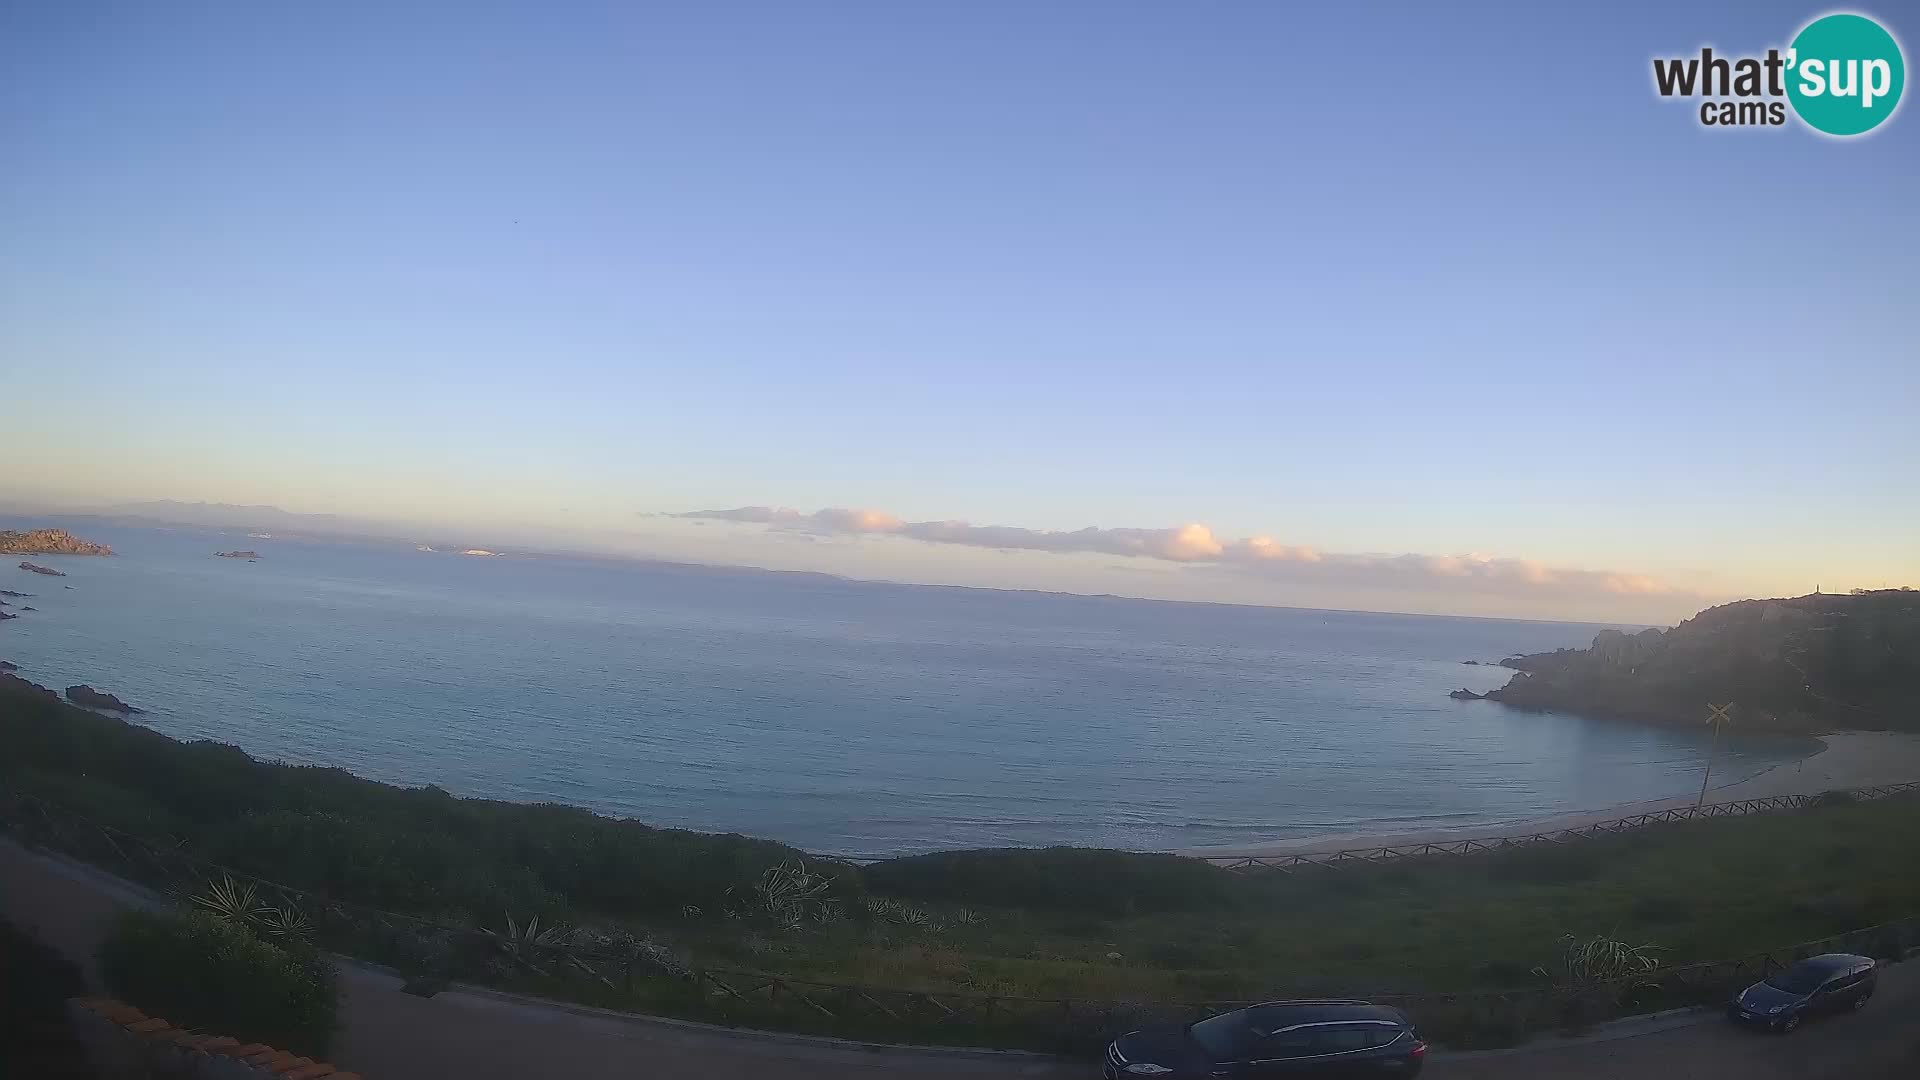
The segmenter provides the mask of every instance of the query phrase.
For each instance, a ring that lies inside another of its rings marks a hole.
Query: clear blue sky
[[[1780,47],[1821,7],[1801,4],[1345,5],[976,2],[963,4],[13,4],[0,11],[0,359],[10,440],[69,452],[12,460],[0,493],[72,500],[175,497],[502,527],[555,522],[637,550],[933,580],[1375,607],[1654,618],[1693,609],[1692,597],[1920,580],[1920,118],[1910,104],[1877,134],[1843,144],[1801,130],[1703,131],[1688,104],[1654,98],[1650,57]],[[1351,576],[1240,579],[1230,567],[1083,552],[1010,554],[898,536],[639,516],[760,504],[1038,529],[1207,527],[1340,554],[1476,554],[1659,578],[1678,592],[1532,593],[1504,579],[1457,590]],[[1908,44],[1920,38],[1913,8],[1868,8]]]

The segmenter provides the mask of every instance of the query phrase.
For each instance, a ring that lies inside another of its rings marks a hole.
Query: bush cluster
[[[133,910],[122,915],[99,950],[102,975],[114,996],[180,1026],[266,1044],[321,1060],[328,1052],[336,1025],[337,999],[336,975],[331,966],[310,949],[283,947],[260,939],[245,927],[206,912],[155,913]]]

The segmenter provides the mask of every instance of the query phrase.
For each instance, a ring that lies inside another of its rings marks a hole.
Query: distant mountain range
[[[1734,729],[1801,732],[1840,729],[1920,729],[1920,591],[1890,588],[1842,595],[1819,593],[1784,599],[1746,600],[1710,608],[1669,630],[1601,631],[1589,647],[1507,658],[1502,665],[1518,670],[1506,686],[1484,695],[1487,699],[1522,708],[1698,725],[1706,721],[1709,704],[1733,703]]]
[[[535,546],[487,541],[482,544],[443,528],[329,514],[299,513],[268,505],[246,505],[165,500],[155,500],[90,507],[47,507],[28,504],[0,504],[0,513],[81,529],[93,524],[128,527],[174,526],[247,533],[253,539],[340,541],[381,545],[401,543],[427,553],[509,553],[522,558],[556,557],[614,563],[640,562],[687,572],[720,576],[761,575],[840,581],[851,579],[823,572],[688,562],[574,546],[563,541]]]
[[[295,513],[274,506],[155,500],[111,505],[99,509],[74,512],[91,516],[232,529],[291,530],[313,533],[347,533],[398,538],[410,531],[404,526],[367,519],[358,519],[332,514]]]

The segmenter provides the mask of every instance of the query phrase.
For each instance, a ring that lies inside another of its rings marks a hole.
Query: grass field
[[[1013,907],[973,905],[978,922],[962,923],[954,916],[956,897],[916,888],[912,900],[945,925],[935,933],[881,922],[765,940],[749,952],[738,936],[689,939],[695,952],[713,959],[885,984],[1098,998],[1199,1000],[1262,996],[1291,991],[1361,992],[1523,987],[1537,983],[1532,968],[1556,966],[1565,935],[1610,937],[1657,946],[1667,966],[1728,958],[1920,913],[1920,799],[1903,797],[1793,812],[1659,825],[1567,845],[1385,864],[1237,876],[1208,867],[1201,880],[1222,876],[1191,909],[1091,915],[1070,902]],[[881,892],[883,875],[869,873],[868,888]],[[1045,866],[1049,852],[1028,857]]]
[[[1070,849],[940,853],[858,867],[822,863],[820,918],[772,919],[756,897],[767,870],[800,862],[804,853],[764,841],[653,829],[560,807],[522,807],[375,784],[335,771],[258,763],[230,747],[181,742],[14,689],[0,690],[0,782],[125,830],[177,842],[213,861],[306,890],[446,922],[499,929],[508,915],[641,933],[691,965],[764,971],[799,978],[947,992],[1145,1002],[1225,1001],[1305,992],[1355,994],[1539,987],[1558,964],[1566,937],[1604,936],[1655,947],[1663,965],[1725,959],[1920,913],[1920,798],[1900,797],[1761,815],[1666,824],[1564,845],[1241,876],[1189,858]],[[608,1004],[675,1009],[653,985],[599,998]],[[532,978],[511,980],[526,989],[556,991]]]

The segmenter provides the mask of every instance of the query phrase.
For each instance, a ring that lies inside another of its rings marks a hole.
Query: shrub
[[[1543,967],[1535,969],[1540,974],[1559,979],[1572,986],[1585,986],[1649,974],[1660,967],[1661,961],[1654,953],[1663,950],[1660,946],[1649,944],[1635,945],[1608,935],[1600,935],[1584,939],[1567,934],[1563,939],[1564,949],[1559,972],[1553,972]]]
[[[288,949],[260,940],[243,926],[202,910],[161,914],[133,911],[122,915],[100,948],[99,959],[105,982],[116,996],[176,1025],[263,1043],[316,1058],[326,1055],[336,1024],[337,1000],[336,977],[332,967],[310,951]]]

